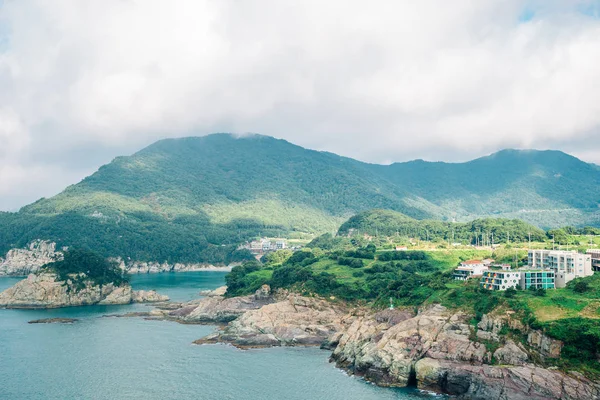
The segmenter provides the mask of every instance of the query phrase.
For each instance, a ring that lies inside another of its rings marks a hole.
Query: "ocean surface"
[[[214,331],[214,326],[184,325],[166,321],[148,321],[141,318],[114,318],[105,315],[147,310],[147,305],[134,304],[123,306],[93,306],[43,310],[0,310],[0,399],[247,399],[274,400],[315,399],[334,400],[365,399],[423,399],[433,397],[412,390],[380,388],[344,373],[328,362],[330,352],[312,348],[275,348],[242,351],[227,345],[192,345],[193,341]],[[154,289],[176,301],[184,301],[199,297],[199,290],[214,289],[224,284],[225,272],[191,272],[138,275],[132,277],[134,289]],[[29,320],[52,317],[79,318],[78,322],[71,324],[27,324]],[[20,278],[0,278],[0,291],[12,286]]]

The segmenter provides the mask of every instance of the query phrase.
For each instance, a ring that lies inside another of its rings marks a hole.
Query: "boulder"
[[[217,296],[224,296],[227,290],[227,286],[222,286],[218,288],[213,290],[204,290],[199,292],[200,297],[201,296],[206,296],[210,297]]]
[[[515,342],[511,340],[507,340],[505,345],[499,348],[495,351],[493,355],[497,362],[501,364],[516,365],[523,365],[527,362],[528,358],[528,354],[524,351],[520,345],[515,344]]]

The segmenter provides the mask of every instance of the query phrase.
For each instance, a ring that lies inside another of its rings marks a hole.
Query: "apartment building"
[[[589,254],[591,257],[592,269],[594,271],[600,271],[600,249],[590,249],[588,250],[587,250],[586,254]]]
[[[516,288],[516,286],[520,285],[521,276],[521,272],[506,271],[488,270],[483,272],[480,284],[481,287],[490,290],[499,291],[503,291],[509,288]]]
[[[555,272],[552,270],[542,270],[538,269],[536,270],[520,270],[520,287],[523,289],[528,289],[532,287],[536,289],[555,289]]]
[[[568,282],[579,277],[591,276],[593,274],[591,254],[582,254],[575,251],[539,250],[529,250],[528,255],[528,267],[532,269],[553,270],[555,274],[555,287],[560,288],[565,287]]]

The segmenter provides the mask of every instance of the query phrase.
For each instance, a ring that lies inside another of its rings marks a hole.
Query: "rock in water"
[[[227,286],[222,286],[214,290],[204,290],[199,292],[199,295],[202,296],[212,297],[215,296],[224,296],[227,290]]]
[[[62,323],[64,324],[69,323],[73,323],[77,321],[78,321],[78,319],[68,318],[45,318],[47,319],[42,319],[32,320],[27,323],[31,324],[35,324],[52,323]]]
[[[98,304],[128,304],[134,302],[147,302],[166,301],[169,297],[159,295],[153,291],[133,291],[130,285],[115,286],[111,283],[102,286],[94,285],[89,281],[85,282],[85,286],[79,290],[72,288],[68,282],[57,280],[57,275],[50,273],[31,274],[26,278],[0,294],[0,307],[13,308],[52,308]]]

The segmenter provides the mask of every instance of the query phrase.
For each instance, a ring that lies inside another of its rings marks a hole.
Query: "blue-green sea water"
[[[265,400],[324,399],[328,400],[371,399],[413,399],[430,397],[415,391],[380,388],[354,377],[348,376],[328,362],[329,352],[313,348],[274,348],[242,351],[227,345],[193,345],[192,341],[210,333],[216,327],[197,325],[184,325],[166,321],[150,321],[139,318],[102,317],[109,314],[148,310],[146,305],[135,304],[123,306],[94,306],[44,310],[0,310],[0,399],[256,399]],[[155,289],[177,301],[184,301],[199,297],[197,291],[216,288],[224,284],[224,272],[192,272],[182,273],[137,275],[132,278],[134,289]],[[75,324],[28,324],[28,320],[53,317],[79,318]],[[12,286],[19,278],[0,278],[0,291]]]

